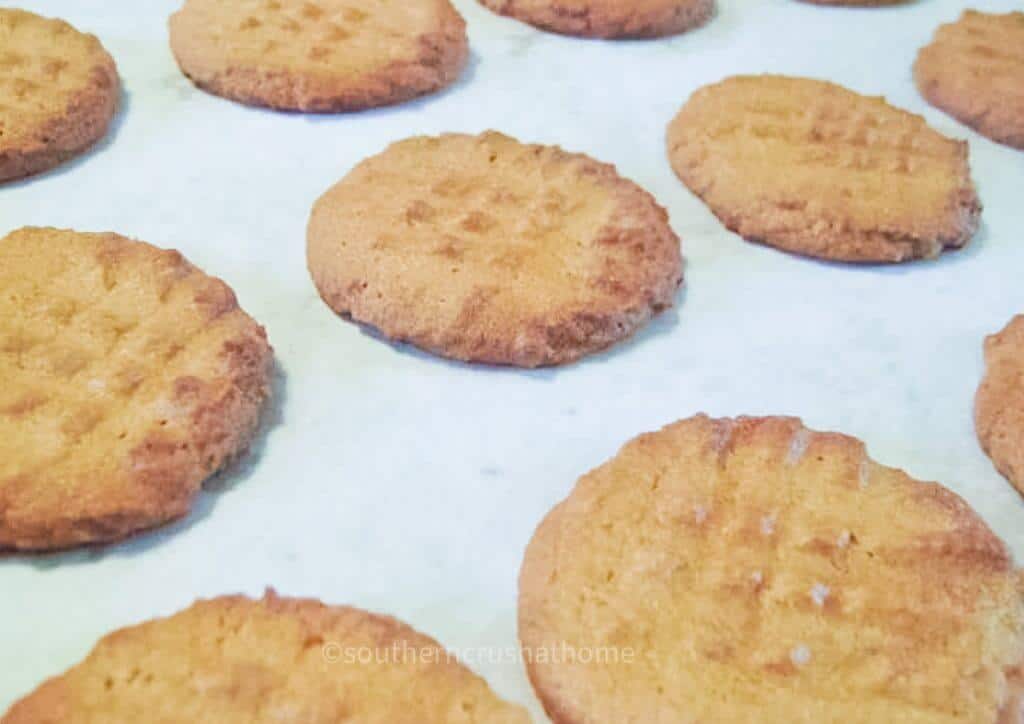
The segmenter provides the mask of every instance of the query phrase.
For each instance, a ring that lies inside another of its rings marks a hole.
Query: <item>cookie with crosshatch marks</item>
[[[661,37],[681,33],[704,24],[715,12],[715,0],[479,0],[483,5],[496,12],[522,21],[548,31],[569,35],[610,39],[645,38]]]
[[[1000,332],[987,338],[985,344],[986,374],[977,392],[975,406],[975,425],[980,443],[997,468],[1020,492],[1024,495],[1024,315],[1018,315]]]
[[[109,233],[85,233],[47,228],[23,228],[0,240],[0,466],[0,549],[45,550],[118,539],[185,515],[202,482],[247,447],[268,393],[272,354],[263,329],[238,307],[234,293],[223,281],[203,274],[177,253]]]
[[[937,257],[943,250],[963,247],[978,228],[981,207],[970,175],[967,144],[947,138],[929,127],[922,118],[887,104],[883,99],[864,96],[828,82],[803,78],[766,75],[732,77],[696,91],[667,129],[668,156],[677,175],[729,229],[748,239],[802,255],[847,262],[894,262]]]
[[[626,338],[657,313],[671,306],[683,275],[679,241],[670,228],[666,212],[643,189],[619,176],[613,167],[551,146],[527,145],[494,131],[475,136],[456,134],[406,139],[362,163],[315,203],[308,228],[308,266],[322,298],[338,313],[375,328],[389,338],[410,343],[434,353],[460,360],[531,367],[566,363]]]
[[[1019,11],[1003,14],[989,14],[967,9],[957,22],[941,25],[930,44],[921,50],[914,67],[915,80],[922,94],[930,103],[995,141],[1024,150],[1024,12]]]
[[[283,598],[269,590],[260,601],[234,595],[201,601],[175,615],[120,630],[103,638],[84,661],[15,704],[2,720],[4,724],[113,724],[142,721],[171,723],[216,722],[220,724],[311,724],[416,722],[420,724],[530,724],[525,710],[501,700],[486,684],[435,641],[393,618],[343,606],[327,606],[316,600]]]
[[[21,178],[48,170],[85,151],[106,134],[117,108],[120,85],[114,61],[95,36],[80,32],[62,20],[46,18],[23,10],[0,8],[0,182]]]
[[[247,104],[307,112],[342,112],[398,103],[438,90],[454,82],[467,62],[468,46],[464,21],[448,0],[380,0],[370,3],[353,0],[241,0],[227,4],[219,0],[185,0],[184,6],[170,18],[170,46],[181,69],[197,86],[215,94]]]
[[[702,414],[632,440],[609,462],[581,478],[572,493],[547,516],[529,544],[520,576],[519,629],[531,680],[555,724],[575,722],[913,722],[921,724],[1020,722],[1020,665],[1024,657],[1024,585],[1006,547],[960,497],[937,484],[920,482],[869,459],[862,443],[845,435],[810,431],[793,418],[710,419]]]

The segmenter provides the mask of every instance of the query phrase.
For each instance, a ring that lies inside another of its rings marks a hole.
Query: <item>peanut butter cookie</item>
[[[995,141],[1024,150],[1024,12],[989,14],[967,9],[957,22],[940,26],[931,44],[921,50],[914,67],[915,78],[920,92],[930,103]]]
[[[375,328],[386,336],[458,360],[531,367],[567,363],[629,336],[652,316],[672,305],[683,274],[679,241],[670,228],[666,212],[641,188],[619,176],[613,167],[554,147],[524,144],[491,131],[479,136],[454,134],[406,139],[365,161],[315,203],[308,228],[308,266],[321,296],[334,311]]]
[[[228,285],[199,271],[178,254],[112,234],[95,234],[27,227],[0,239],[0,446],[0,549],[45,550],[118,539],[185,515],[204,480],[246,448],[269,393],[271,351],[262,328],[242,311]]]
[[[975,410],[976,429],[982,447],[991,458],[997,469],[1024,495],[1024,315],[1018,315],[999,333],[989,337],[985,343],[986,374],[977,392]]]
[[[310,112],[350,111],[397,103],[438,90],[455,81],[467,61],[468,47],[464,21],[448,0],[378,0],[372,4],[355,0],[239,0],[228,4],[218,0],[188,0],[170,19],[170,45],[182,71],[200,87],[212,93],[247,104]]]
[[[928,126],[922,118],[893,107],[880,98],[865,97],[834,84],[811,79],[767,75],[733,77],[695,92],[668,129],[668,155],[678,176],[728,228],[747,239],[799,254],[845,262],[895,262],[936,257],[944,250],[965,246],[977,229],[981,208],[969,171],[967,144],[946,138]]]
[[[106,134],[117,109],[120,86],[114,61],[95,36],[81,33],[64,21],[42,17],[22,10],[0,8],[0,182],[16,179],[48,170],[85,151]]]
[[[1020,665],[1024,657],[1024,585],[1006,547],[960,497],[937,484],[920,482],[871,460],[858,440],[839,434],[812,432],[791,418],[710,419],[700,415],[631,441],[614,459],[585,476],[539,527],[527,551],[520,578],[519,627],[530,678],[555,724],[639,722],[892,723],[920,724],[1020,722]]]
[[[610,39],[649,38],[678,34],[702,25],[715,13],[715,0],[479,0],[482,4],[497,13],[509,16],[548,31],[569,35]]]
[[[261,601],[235,595],[202,601],[178,614],[114,632],[101,640],[84,661],[15,704],[3,718],[3,724],[127,724],[131,722],[246,724],[314,724],[415,722],[419,724],[529,724],[525,710],[500,700],[483,680],[464,667],[437,642],[394,619],[349,607],[327,606],[315,600],[280,598],[270,590]]]

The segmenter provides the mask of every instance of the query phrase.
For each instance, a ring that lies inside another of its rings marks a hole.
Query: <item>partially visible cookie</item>
[[[480,136],[454,134],[406,139],[360,164],[315,203],[308,227],[308,267],[322,297],[337,313],[377,328],[383,335],[458,360],[531,367],[566,363],[627,337],[655,314],[671,306],[683,275],[679,241],[669,226],[666,213],[645,190],[619,176],[613,167],[554,147],[524,144],[490,131]]]
[[[316,600],[280,598],[270,590],[260,601],[234,595],[200,601],[178,614],[114,632],[101,640],[83,662],[45,684],[13,706],[1,721],[6,724],[114,724],[134,722],[245,724],[314,724],[415,722],[419,724],[529,724],[525,710],[500,700],[485,683],[435,641],[395,619],[349,607],[325,605]]]
[[[201,483],[247,447],[269,392],[271,353],[263,328],[238,307],[233,291],[222,281],[204,274],[176,253],[114,235],[27,227],[0,239],[0,540],[0,549],[45,550],[113,540],[168,522],[187,513]]]
[[[610,39],[651,38],[678,34],[702,25],[714,14],[715,0],[478,0],[485,6],[499,14],[506,15],[548,31],[569,35]]]
[[[20,178],[48,170],[83,152],[106,134],[117,107],[120,85],[114,61],[95,36],[80,32],[64,21],[42,17],[23,10],[0,8],[0,182]]]
[[[380,0],[370,3],[353,0],[240,0],[228,4],[219,0],[185,0],[184,6],[170,18],[170,44],[181,70],[198,86],[214,94],[248,104],[280,109],[313,112],[351,111],[398,103],[439,90],[455,81],[467,61],[468,47],[464,21],[448,0]]]
[[[614,459],[583,477],[569,496],[546,517],[529,545],[520,575],[519,630],[531,680],[554,723],[687,722],[990,724],[1020,723],[1020,666],[1024,658],[1024,582],[1006,547],[960,497],[936,484],[919,482],[870,460],[861,441],[839,434],[812,432],[794,418],[711,419],[700,415],[631,441]]]
[[[750,240],[811,257],[850,262],[897,262],[938,256],[943,250],[963,247],[977,230],[981,208],[969,171],[967,143],[948,139],[929,127],[922,118],[891,106],[882,99],[863,96],[831,83],[803,78],[767,75],[733,77],[695,92],[668,128],[668,155],[677,175],[729,229]]]
[[[1020,492],[1024,495],[1024,315],[1018,315],[1000,332],[987,338],[985,344],[986,374],[977,392],[975,406],[975,424],[980,443],[997,468]]]
[[[930,103],[995,141],[1024,150],[1024,12],[1019,11],[1003,14],[989,14],[967,9],[957,22],[943,25],[938,29],[932,42],[920,51],[914,67],[915,80],[921,93]]]

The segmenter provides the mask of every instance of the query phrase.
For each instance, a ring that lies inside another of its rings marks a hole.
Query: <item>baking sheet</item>
[[[197,266],[230,282],[246,309],[267,327],[281,370],[271,424],[243,464],[217,480],[185,521],[124,544],[68,554],[0,559],[0,711],[43,680],[75,663],[109,630],[183,608],[196,598],[275,586],[281,594],[311,596],[394,614],[474,659],[473,666],[504,696],[527,705],[543,721],[520,664],[501,652],[515,645],[516,578],[523,549],[537,523],[580,474],[608,459],[627,438],[694,413],[800,415],[813,427],[862,437],[877,460],[944,483],[965,497],[1022,558],[1024,505],[977,447],[972,424],[972,398],[982,371],[981,340],[1024,309],[1023,153],[992,143],[925,104],[912,85],[911,61],[939,23],[956,19],[964,5],[950,0],[921,0],[896,9],[842,10],[783,0],[722,0],[717,18],[698,32],[655,42],[604,43],[553,36],[493,15],[472,0],[454,0],[468,21],[473,55],[466,76],[448,92],[403,106],[352,115],[313,117],[250,109],[201,93],[180,75],[167,48],[165,22],[178,0],[31,0],[22,5],[98,34],[117,60],[125,87],[124,106],[111,137],[92,154],[41,177],[0,188],[0,235],[26,224],[115,231],[184,252]],[[380,342],[334,316],[318,298],[304,268],[304,228],[312,201],[362,158],[407,135],[493,128],[529,141],[556,143],[613,163],[667,206],[687,258],[687,286],[677,306],[624,345],[568,368],[528,372],[465,366]],[[745,243],[726,231],[673,176],[663,150],[664,128],[686,97],[700,85],[740,72],[776,72],[827,78],[924,115],[940,132],[970,139],[972,168],[985,206],[982,229],[969,249],[934,262],[864,269],[814,262]],[[978,9],[1004,12],[1020,5],[1009,0],[985,0]]]

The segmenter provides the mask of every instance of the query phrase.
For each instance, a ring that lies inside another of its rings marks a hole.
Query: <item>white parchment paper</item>
[[[994,144],[927,105],[912,86],[911,62],[939,24],[957,18],[964,4],[950,0],[920,0],[895,9],[843,10],[784,0],[721,0],[718,16],[704,29],[676,38],[650,42],[609,43],[557,37],[491,14],[472,0],[454,0],[468,21],[473,56],[463,80],[440,95],[399,107],[351,115],[312,117],[251,109],[199,92],[178,71],[167,48],[166,21],[178,0],[22,0],[25,8],[60,17],[99,35],[119,63],[126,99],[112,136],[91,154],[39,178],[0,187],[0,235],[27,224],[118,232],[181,251],[201,268],[230,282],[245,308],[267,327],[282,373],[272,423],[243,465],[217,480],[187,520],[124,544],[66,555],[0,558],[0,711],[37,684],[80,660],[101,635],[116,628],[181,609],[199,597],[276,587],[282,594],[310,596],[394,614],[458,650],[515,647],[516,578],[523,550],[538,521],[584,472],[608,459],[627,438],[697,412],[800,415],[812,427],[846,432],[864,439],[875,459],[956,489],[1024,557],[1024,509],[1017,493],[995,472],[973,436],[972,399],[982,371],[982,339],[1023,310],[1024,153]],[[407,135],[495,128],[528,141],[555,143],[615,164],[667,206],[687,257],[687,287],[677,306],[627,344],[565,369],[530,372],[469,367],[377,341],[334,316],[316,295],[305,268],[304,230],[311,203],[361,159]],[[664,127],[693,89],[732,73],[777,72],[826,78],[924,115],[939,131],[971,141],[971,163],[985,208],[982,229],[969,249],[932,262],[869,269],[817,263],[746,243],[726,231],[671,173],[663,148]],[[487,656],[472,664],[501,694],[540,712],[519,663]],[[1004,12],[1020,5],[1010,0],[979,0],[977,8]]]

